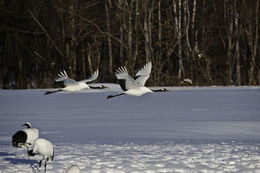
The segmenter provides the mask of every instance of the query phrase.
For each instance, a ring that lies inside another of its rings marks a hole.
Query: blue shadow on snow
[[[8,161],[12,164],[28,164],[32,166],[32,165],[37,164],[39,163],[35,160],[24,159],[14,158],[4,158],[4,160]]]
[[[0,152],[0,156],[13,156],[15,155],[10,153],[4,152]]]

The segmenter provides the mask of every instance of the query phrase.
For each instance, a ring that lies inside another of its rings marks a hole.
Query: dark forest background
[[[148,86],[167,85],[185,85],[185,79],[191,79],[194,85],[260,85],[260,78],[259,17],[259,0],[119,0],[0,0],[0,88],[38,88],[53,87],[55,78],[59,71],[65,69],[70,77],[78,80],[88,78],[97,68],[101,71],[97,82],[117,82],[114,73],[115,69],[125,64],[132,75],[148,61],[152,61],[153,66],[151,75],[148,81]]]

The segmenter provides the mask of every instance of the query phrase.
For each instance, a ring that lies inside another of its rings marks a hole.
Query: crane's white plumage
[[[73,165],[67,169],[64,173],[80,173],[80,169],[75,165]]]
[[[63,82],[65,86],[62,90],[67,91],[79,91],[86,88],[88,88],[90,87],[86,84],[89,82],[96,80],[98,76],[99,72],[97,69],[90,78],[84,80],[78,81],[78,82],[73,79],[69,78],[65,70],[64,69],[62,73],[61,71],[58,75],[58,78],[54,81],[59,82]]]
[[[150,76],[152,66],[152,62],[148,62],[136,73],[134,78],[133,78],[129,75],[127,70],[125,66],[123,66],[117,69],[115,73],[116,76],[119,81],[119,83],[121,87],[124,92],[120,93],[116,95],[110,95],[106,98],[108,99],[117,96],[124,95],[124,94],[136,96],[140,96],[146,93],[153,92],[159,92],[168,91],[165,88],[156,90],[152,90],[144,86],[147,80]]]
[[[121,87],[124,92],[121,93],[116,95],[111,95],[106,98],[111,98],[117,96],[126,94],[136,96],[140,96],[144,94],[149,92],[153,92],[152,90],[144,86],[146,82],[150,75],[152,66],[151,62],[149,62],[146,64],[136,73],[135,78],[135,79],[130,76],[125,66],[118,68],[115,73],[116,76],[119,81],[119,83]]]
[[[54,156],[54,150],[53,146],[51,142],[43,138],[39,138],[37,139],[36,139],[34,143],[33,148],[32,150],[28,151],[28,154],[31,156],[39,155],[43,156],[43,159],[39,161],[39,167],[41,167],[41,164],[44,159],[45,161],[45,167],[44,172],[46,172],[46,169],[47,163],[50,159],[53,160]]]
[[[126,91],[130,89],[134,89],[139,87],[136,81],[129,75],[127,70],[126,67],[121,67],[117,69],[115,73],[116,76],[119,81],[120,85],[122,89],[122,90]]]
[[[69,78],[65,70],[64,70],[62,71],[58,74],[58,76],[55,81],[58,82],[63,82],[64,86],[67,86],[72,85],[78,82],[73,79]]]
[[[52,159],[54,155],[54,151],[53,146],[51,142],[43,138],[37,138],[39,139],[35,140],[33,147],[33,153],[36,153],[43,156],[46,159]]]
[[[98,76],[99,72],[99,70],[96,70],[90,78],[78,81],[78,82],[73,79],[69,78],[65,70],[61,71],[58,75],[58,78],[54,81],[59,82],[63,82],[65,86],[65,88],[70,86],[74,86],[73,89],[78,87],[75,87],[81,83],[85,84],[85,88],[89,88],[89,87],[86,83],[96,80]]]
[[[31,124],[28,122],[27,122],[22,126],[26,126],[26,128],[22,130],[16,132],[12,137],[12,143],[14,147],[25,148],[27,149],[28,152],[29,147],[33,145],[35,140],[38,138],[39,138],[39,130],[35,128],[32,128]]]
[[[99,70],[96,70],[92,75],[90,78],[78,81],[76,81],[73,79],[69,78],[65,70],[62,70],[58,75],[55,81],[57,82],[61,82],[63,83],[65,87],[58,90],[52,91],[47,91],[45,94],[45,95],[50,94],[61,91],[65,91],[72,92],[78,91],[89,88],[96,89],[101,89],[108,88],[102,85],[97,87],[88,86],[90,85],[86,84],[92,81],[96,80],[99,74]]]
[[[150,76],[152,65],[151,61],[150,63],[149,61],[148,63],[144,65],[144,67],[139,70],[135,75],[135,81],[136,81],[138,85],[143,86],[144,86],[147,80]]]
[[[39,138],[39,130],[35,128],[32,128],[30,125],[30,127],[23,130],[27,135],[27,139],[26,144],[28,145],[32,145],[37,138]]]

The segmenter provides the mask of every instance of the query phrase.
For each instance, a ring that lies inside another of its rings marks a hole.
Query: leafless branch
[[[28,7],[27,9],[32,18],[36,23],[42,30],[45,34],[46,36],[55,48],[58,53],[63,57],[64,55],[63,54],[55,43],[46,30],[39,21],[34,15],[30,9]]]

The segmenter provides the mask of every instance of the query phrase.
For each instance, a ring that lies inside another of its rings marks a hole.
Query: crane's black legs
[[[45,173],[46,173],[47,161],[45,158],[44,172]]]
[[[30,159],[29,156],[29,147],[27,146],[26,145],[28,159]]]
[[[39,169],[41,167],[43,160],[45,160],[44,167],[44,173],[46,173],[46,169],[47,165],[48,157],[47,159],[45,158],[44,158],[40,160],[39,163]]]
[[[46,158],[43,158],[43,159],[39,161],[39,167],[41,167],[42,163],[42,161]]]
[[[126,93],[122,93],[115,95],[111,95],[107,96],[107,100],[108,99],[118,96],[123,95]]]
[[[63,91],[60,89],[58,90],[50,91],[46,91],[44,95],[52,94],[58,92]]]

